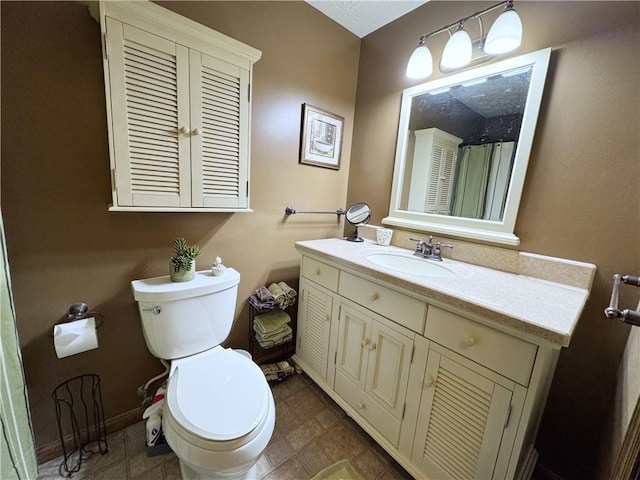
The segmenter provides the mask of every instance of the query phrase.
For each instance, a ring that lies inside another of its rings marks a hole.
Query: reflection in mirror
[[[518,141],[531,75],[531,65],[525,68],[486,77],[416,96],[412,99],[409,130],[410,139],[407,146],[406,159],[406,171],[411,173],[405,193],[407,204],[401,203],[401,208],[419,212],[494,220],[501,220],[516,146]]]
[[[383,223],[420,230],[517,245],[519,241],[513,232],[550,54],[548,49],[406,89],[403,95],[390,213]]]
[[[351,236],[347,237],[347,241],[359,242],[363,242],[362,238],[358,236],[358,227],[366,225],[371,217],[371,210],[368,204],[361,202],[354,204],[347,209],[345,216],[349,223],[354,226],[354,232]]]

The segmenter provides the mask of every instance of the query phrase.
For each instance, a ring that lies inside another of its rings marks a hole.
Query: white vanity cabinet
[[[252,65],[262,55],[259,51],[154,4],[144,2],[100,2],[99,11],[103,40],[106,100],[112,176],[113,204],[110,210],[195,211],[241,211],[249,209],[250,108]]]
[[[492,479],[529,478],[537,455],[533,443],[559,350],[510,334],[471,314],[466,315],[458,310],[376,277],[306,253],[302,258],[297,350],[293,360],[411,474],[420,479]]]

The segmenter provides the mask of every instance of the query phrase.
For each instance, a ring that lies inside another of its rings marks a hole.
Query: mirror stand
[[[346,238],[347,241],[356,242],[362,242],[364,241],[363,238],[359,237],[358,234],[358,228],[361,224],[357,225],[354,225],[354,230],[352,235]]]

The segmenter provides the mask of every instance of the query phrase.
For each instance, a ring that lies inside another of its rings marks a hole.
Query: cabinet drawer
[[[338,285],[339,270],[333,267],[309,257],[304,256],[302,259],[302,276],[303,276],[333,291],[337,291]]]
[[[525,386],[529,384],[530,375],[536,356],[537,346],[481,324],[464,318],[431,305],[428,311],[425,332],[426,337],[461,355],[470,359]]]
[[[398,445],[401,423],[401,421],[396,418],[364,392],[357,387],[339,372],[337,371],[335,381],[335,392],[387,439],[395,446]]]
[[[339,294],[343,296],[412,330],[419,333],[423,331],[426,306],[424,302],[348,273],[342,272],[340,278]]]

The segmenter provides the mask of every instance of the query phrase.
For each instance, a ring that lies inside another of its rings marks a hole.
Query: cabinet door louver
[[[329,342],[330,326],[330,321],[333,303],[333,297],[317,288],[309,286],[304,281],[301,286],[301,309],[304,313],[304,321],[299,323],[299,342],[297,354],[302,356],[322,378],[326,378],[328,361],[327,347]]]
[[[180,126],[188,125],[188,50],[182,46],[122,23],[107,18],[107,23],[110,60],[110,84],[112,100],[113,142],[116,153],[116,184],[118,195],[118,204],[122,206],[190,206],[189,137],[179,133]]]
[[[418,434],[414,455],[427,472],[439,478],[459,479],[480,478],[492,478],[503,430],[511,399],[511,393],[508,389],[432,350],[429,354],[425,383],[428,387],[423,398],[419,417]]]
[[[191,109],[192,129],[199,129],[199,134],[192,135],[193,177],[193,205],[199,207],[247,207],[247,185],[248,175],[246,162],[241,161],[247,154],[246,150],[248,143],[243,136],[247,135],[249,106],[248,95],[248,71],[196,51],[191,51],[190,58],[192,99],[198,98],[199,102],[193,102]]]
[[[427,194],[425,205],[425,211],[435,213],[449,214],[451,209],[452,184],[455,164],[457,156],[457,150],[447,145],[443,144],[434,143],[433,147],[431,168],[429,172]]]
[[[438,210],[440,186],[441,182],[440,177],[440,171],[443,160],[443,156],[444,150],[441,145],[434,145],[431,158],[431,165],[428,170],[427,181],[428,186],[427,189],[427,195],[425,205],[425,212],[432,212]]]

